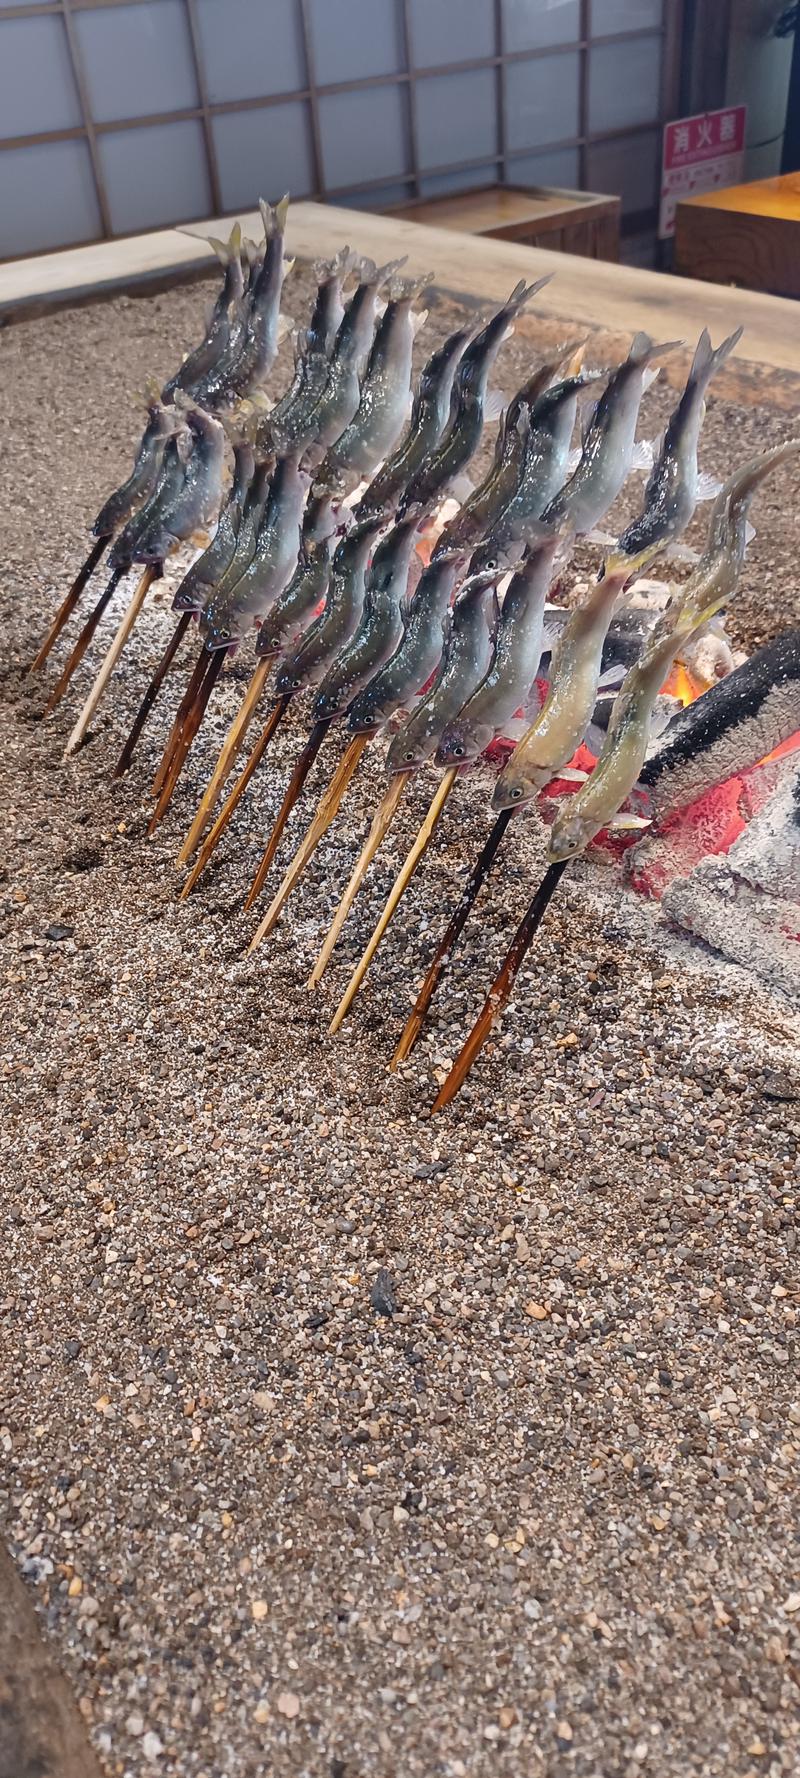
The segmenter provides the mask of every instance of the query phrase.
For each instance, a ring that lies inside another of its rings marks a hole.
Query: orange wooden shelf
[[[678,202],[676,213],[675,254],[676,270],[689,276],[787,296],[800,296],[800,174],[794,173],[718,190]]]

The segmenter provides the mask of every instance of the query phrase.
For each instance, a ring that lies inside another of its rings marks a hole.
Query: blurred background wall
[[[678,106],[683,0],[14,0],[0,0],[0,258],[252,208],[259,195],[328,198],[375,209],[498,181],[556,185],[622,194],[624,228],[652,230],[657,203],[661,124]]]
[[[653,250],[663,121],[719,105],[748,104],[747,178],[780,170],[798,9],[782,0],[0,0],[0,259],[252,208],[259,195],[327,198],[375,210],[492,183],[546,184],[620,195],[629,256]],[[800,119],[786,140],[800,141]]]

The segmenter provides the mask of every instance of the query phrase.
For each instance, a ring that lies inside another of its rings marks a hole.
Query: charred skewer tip
[[[433,1114],[446,1108],[457,1094],[510,997],[516,977],[569,860],[551,863],[538,887],[520,924],[490,989],[483,1007],[458,1056],[436,1097],[431,1109]]]

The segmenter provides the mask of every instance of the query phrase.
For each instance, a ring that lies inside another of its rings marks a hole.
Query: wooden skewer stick
[[[211,693],[221,670],[226,650],[220,648],[209,655],[206,672],[193,706],[186,719],[162,790],[154,813],[147,830],[147,838],[152,836],[169,806],[186,759],[203,719]]]
[[[246,762],[244,767],[207,836],[192,870],[181,890],[179,900],[186,899],[205,869],[227,825],[267,749],[272,738],[284,715],[290,699],[285,696],[274,703],[266,723]]]
[[[452,767],[444,774],[411,849],[396,879],[374,932],[350,980],[330,1026],[332,1035],[338,1030],[353,1002],[406,888],[429,844],[447,800],[454,786],[458,773],[458,767]]]
[[[238,712],[234,717],[224,741],[215,766],[177,860],[178,865],[186,864],[198,845],[220,793],[233,767],[272,665],[272,660],[268,657],[257,662]]]
[[[44,639],[29,668],[32,673],[40,670],[77,605],[84,589],[101,558],[111,541],[111,534],[97,539],[91,551],[62,602]]]
[[[175,751],[179,743],[183,727],[194,704],[207,670],[209,657],[207,651],[201,647],[177,711],[158,767],[152,785],[152,794],[158,798],[169,772]]]
[[[244,904],[245,910],[249,910],[258,898],[278,847],[290,813],[296,802],[330,726],[331,718],[326,718],[314,724],[307,741],[295,763],[283,801],[252,885]],[[248,948],[248,955],[257,945],[257,936]]]
[[[118,661],[126,645],[152,583],[159,571],[160,564],[148,564],[142,574],[66,745],[65,758],[74,753],[82,742],[101,700]]]
[[[462,891],[460,898],[442,937],[390,1063],[390,1070],[394,1070],[399,1062],[409,1055],[422,1029],[429,1006],[481,888],[492,867],[513,811],[509,808],[500,813]]]
[[[271,931],[277,922],[284,904],[302,875],[318,844],[333,821],[369,738],[365,733],[352,738],[322,797],[304,838],[285,875],[282,883],[265,915],[249,948],[252,952]]]
[[[434,1114],[449,1105],[458,1092],[510,996],[518,972],[569,860],[551,864],[535,893],[488,993],[484,1006],[437,1096],[432,1107]]]
[[[367,838],[352,873],[307,985],[310,990],[317,986],[326,968],[362,882],[393,820],[411,775],[410,771],[395,774],[390,781],[388,789],[373,817]]]
[[[81,662],[90,644],[99,623],[120,581],[127,570],[120,567],[112,573],[107,585],[89,616],[86,620],[60,677],[44,706],[44,714],[48,715],[55,709],[65,693],[71,679]]]
[[[193,614],[187,611],[182,614],[169,640],[145,693],[133,724],[112,773],[112,781],[118,780],[129,768],[134,751],[145,725],[191,620]]]

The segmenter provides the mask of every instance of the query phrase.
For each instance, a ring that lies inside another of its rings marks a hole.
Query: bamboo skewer
[[[241,773],[202,845],[199,855],[189,876],[181,889],[179,900],[186,899],[205,869],[229,821],[264,755],[289,703],[289,697],[285,696],[274,703],[267,721],[245,764]]]
[[[399,1062],[407,1057],[416,1043],[433,997],[481,888],[492,867],[513,811],[509,809],[500,813],[487,839],[463,888],[461,896],[442,937],[389,1065],[392,1072]]]
[[[83,591],[101,558],[111,541],[111,535],[108,534],[97,539],[59,608],[46,635],[29,667],[29,672],[33,673],[40,670],[76,607]]]
[[[182,614],[164,651],[145,693],[133,724],[112,773],[112,781],[118,780],[129,768],[134,751],[145,725],[191,620],[193,614],[187,611]]]
[[[392,822],[405,790],[411,771],[393,775],[385,795],[373,816],[369,832],[307,984],[309,990],[317,986],[324,973],[353,902],[372,862]]]
[[[459,768],[453,767],[444,773],[411,849],[396,879],[374,932],[350,980],[330,1026],[331,1034],[338,1030],[353,1002],[406,888],[429,844],[447,800],[454,786]]]
[[[438,1094],[432,1107],[434,1114],[449,1105],[458,1092],[510,997],[517,974],[569,860],[551,864],[537,889],[521,922],[489,991],[482,1010]]]
[[[81,662],[90,644],[99,623],[117,587],[127,570],[123,568],[114,570],[103,592],[89,616],[86,620],[60,677],[44,706],[44,715],[51,714],[61,700],[71,679]]]
[[[330,726],[331,718],[325,718],[314,725],[306,743],[295,763],[283,801],[252,885],[244,904],[245,910],[249,910],[259,896],[277,849],[290,814],[306,780]],[[248,955],[255,948],[258,941],[257,936],[248,948]]]
[[[268,657],[257,663],[239,709],[230,726],[215,766],[177,860],[178,865],[186,864],[198,845],[222,789],[234,765],[273,662]]]
[[[290,865],[278,890],[259,927],[249,948],[252,952],[275,926],[285,902],[303,873],[318,844],[333,821],[369,738],[368,734],[360,734],[353,737],[325,791],[303,840]]]
[[[69,738],[65,750],[65,758],[77,750],[84,738],[141,610],[150,587],[160,570],[160,564],[154,563],[145,567]]]
[[[202,685],[207,669],[209,656],[205,649],[201,648],[196,660],[173,722],[163,754],[152,783],[152,793],[155,797],[159,796],[168,775],[173,757],[179,742],[182,730]]]
[[[187,756],[200,726],[212,691],[223,665],[225,650],[219,649],[206,657],[208,662],[206,671],[193,705],[186,718],[179,737],[157,805],[147,830],[147,838],[152,836],[168,808]]]

